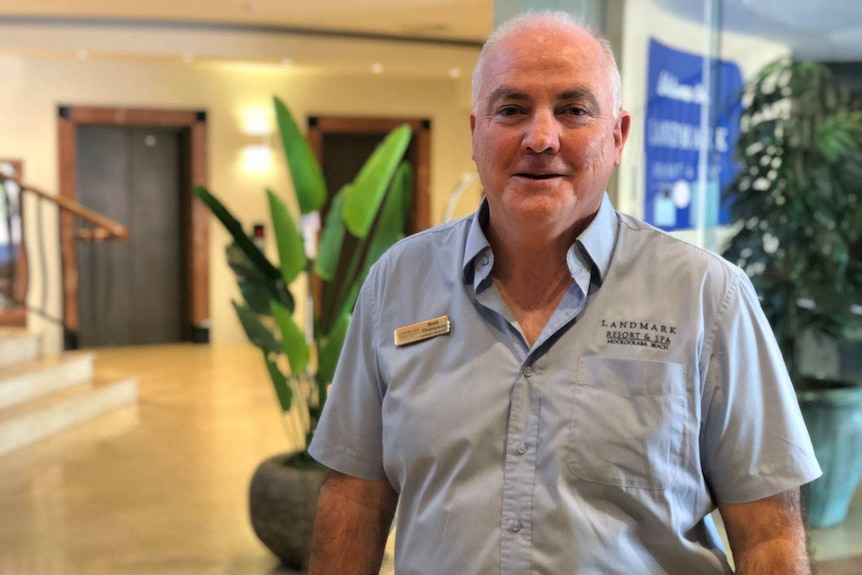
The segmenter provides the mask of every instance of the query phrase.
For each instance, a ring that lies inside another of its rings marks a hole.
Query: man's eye
[[[564,110],[565,115],[579,116],[583,116],[588,114],[587,110],[583,108],[579,107],[569,107]]]
[[[521,111],[517,107],[511,106],[501,108],[497,113],[502,116],[512,116],[516,115]]]

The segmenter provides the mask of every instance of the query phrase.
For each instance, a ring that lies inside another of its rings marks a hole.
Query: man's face
[[[599,207],[613,168],[619,165],[629,126],[629,115],[614,110],[610,65],[599,44],[586,33],[566,28],[536,26],[534,22],[517,29],[500,40],[485,59],[476,109],[471,115],[472,151],[491,210],[491,225],[504,227],[513,222],[535,224],[552,233],[562,233],[585,226]]]

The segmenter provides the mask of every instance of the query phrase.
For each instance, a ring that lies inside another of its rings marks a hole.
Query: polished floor
[[[257,350],[243,346],[223,348],[191,345],[100,350],[96,361],[97,369],[140,377],[139,405],[117,411],[58,436],[0,458],[0,575],[103,575],[273,575],[287,573],[253,535],[247,516],[246,490],[256,464],[286,447],[279,412]],[[822,575],[862,574],[862,495],[857,495],[852,515],[844,526],[812,533]]]

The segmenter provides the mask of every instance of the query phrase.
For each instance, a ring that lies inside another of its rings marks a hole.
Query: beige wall
[[[350,75],[298,70],[276,66],[244,66],[212,63],[188,64],[153,61],[84,61],[0,55],[0,156],[24,159],[27,183],[55,192],[58,188],[56,117],[59,104],[195,109],[208,111],[210,187],[229,205],[243,222],[269,221],[263,188],[268,186],[287,195],[289,184],[280,149],[270,172],[250,173],[241,166],[241,148],[261,140],[242,133],[244,113],[253,109],[270,115],[272,94],[284,98],[297,118],[325,114],[431,118],[433,127],[431,184],[433,221],[439,220],[448,193],[464,172],[473,169],[469,144],[469,99],[460,79],[356,74]],[[238,293],[223,254],[229,237],[214,219],[211,224],[211,341],[218,344],[245,340],[229,302]],[[59,256],[55,247],[50,250],[48,276],[52,280],[48,300],[50,313],[60,316]],[[44,331],[49,350],[61,349],[61,332],[31,313],[30,324]],[[45,234],[50,246],[56,246],[56,221],[48,217]],[[32,302],[41,301],[39,269],[34,268]],[[32,230],[35,222],[31,216],[28,222]]]

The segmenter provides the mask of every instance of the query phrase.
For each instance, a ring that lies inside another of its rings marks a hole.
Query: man
[[[619,164],[631,121],[621,107],[619,74],[608,45],[561,13],[538,13],[516,19],[495,32],[483,50],[474,78],[473,153],[487,197],[476,215],[407,238],[377,263],[361,292],[337,374],[311,453],[331,469],[321,491],[311,566],[313,575],[375,573],[397,502],[396,574],[716,574],[732,572],[709,515],[717,506],[725,523],[738,574],[809,573],[797,488],[820,474],[778,351],[747,278],[736,266],[613,210],[604,192],[612,171]]]

